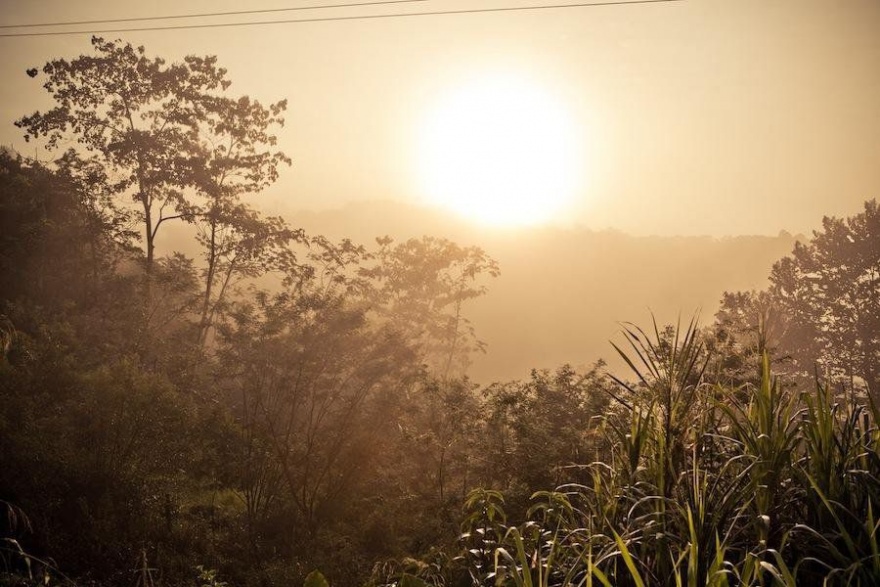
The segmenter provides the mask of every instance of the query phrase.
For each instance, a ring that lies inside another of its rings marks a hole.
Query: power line
[[[295,11],[368,6],[424,2],[428,0],[384,0],[355,3],[348,3],[312,6],[303,6],[284,8],[232,11],[208,13],[187,14],[109,19],[19,24],[8,24],[0,25],[0,29],[19,28],[29,28],[80,25],[86,25],[162,20],[232,16],[273,13]]]
[[[517,7],[502,7],[492,8],[381,14],[349,16],[321,17],[297,19],[184,25],[92,30],[14,33],[0,33],[0,38],[13,37],[58,36],[64,35],[83,34],[161,31],[255,26],[302,23],[365,20],[466,14],[545,10],[575,8],[681,2],[685,0],[619,0],[606,2],[595,2]]]

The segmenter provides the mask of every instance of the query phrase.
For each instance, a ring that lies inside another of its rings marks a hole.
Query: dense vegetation
[[[228,97],[229,83],[212,57],[168,65],[126,44],[94,39],[94,55],[49,62],[42,71],[57,108],[18,121],[27,134],[54,146],[78,141],[48,166],[6,152],[0,155],[0,507],[0,584],[199,585],[300,585],[316,568],[334,585],[668,585],[877,584],[880,580],[880,438],[875,407],[880,353],[880,211],[873,200],[852,219],[826,219],[822,231],[774,266],[767,291],[729,293],[711,326],[627,328],[619,351],[633,369],[630,376],[611,377],[599,361],[589,370],[534,371],[527,380],[476,386],[465,377],[469,357],[482,346],[464,315],[467,302],[483,294],[499,267],[484,251],[429,237],[399,243],[380,237],[372,248],[310,235],[251,207],[246,200],[274,181],[286,157],[275,150],[271,129],[282,125],[284,105]],[[165,222],[189,223],[199,256],[161,253]]]

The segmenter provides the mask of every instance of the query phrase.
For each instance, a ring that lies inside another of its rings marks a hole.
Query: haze
[[[327,210],[355,201],[390,200],[409,203],[426,202],[418,173],[418,144],[433,106],[471,80],[502,74],[525,78],[564,107],[583,147],[577,191],[569,205],[554,215],[554,222],[620,230],[631,234],[696,235],[776,234],[780,229],[803,233],[817,227],[823,214],[849,215],[880,186],[880,6],[872,0],[832,3],[820,1],[698,1],[669,3],[191,30],[105,34],[146,46],[149,52],[173,60],[188,54],[216,54],[234,82],[233,90],[270,102],[286,97],[290,102],[279,144],[294,163],[259,201],[288,210]],[[89,34],[66,36],[1,38],[0,142],[35,156],[11,121],[47,102],[48,96],[23,72],[52,58],[87,52]],[[7,2],[3,4],[2,24],[17,24],[242,10],[238,2]],[[474,8],[476,3],[438,0],[419,4],[195,20],[200,23]],[[290,7],[275,0],[252,8]],[[486,0],[479,7],[502,6]]]
[[[469,312],[490,353],[477,358],[472,375],[484,381],[525,376],[529,368],[588,363],[609,353],[607,343],[623,320],[644,320],[651,309],[667,322],[699,310],[710,319],[724,290],[763,288],[771,263],[790,250],[793,238],[659,240],[629,239],[624,235],[711,236],[809,234],[825,215],[851,215],[880,185],[880,5],[869,0],[836,4],[814,1],[780,2],[710,0],[530,11],[104,34],[146,46],[149,53],[173,61],[189,54],[216,54],[237,91],[267,102],[289,99],[285,127],[279,131],[279,147],[294,160],[275,185],[249,201],[312,232],[368,243],[385,233],[400,239],[429,234],[483,247],[501,263],[502,274]],[[51,58],[87,53],[89,33],[71,36],[0,37],[5,59],[0,66],[0,143],[46,161],[50,154],[23,140],[12,122],[24,113],[52,104],[37,82],[23,73]],[[3,24],[54,22],[241,10],[235,2],[127,3],[6,2]],[[508,180],[471,215],[437,197],[437,184],[473,208],[478,193],[491,193],[493,180],[462,172],[455,157],[473,146],[458,134],[474,124],[467,116],[486,116],[519,83],[528,99],[519,104],[511,97],[510,117],[497,122],[502,138],[490,137],[487,150],[520,149],[496,164]],[[262,20],[496,7],[503,3],[438,0],[425,3],[174,21],[201,24]],[[433,148],[447,154],[425,172],[425,140],[432,132],[446,135]],[[554,163],[534,177],[514,175],[548,152]],[[165,253],[187,246],[182,235],[163,244]],[[535,186],[511,199],[507,192],[529,182]],[[542,131],[564,128],[565,141]],[[287,4],[272,1],[258,8],[287,8]],[[489,96],[471,105],[468,93]],[[147,20],[137,26],[167,25]],[[529,107],[544,112],[529,118]]]

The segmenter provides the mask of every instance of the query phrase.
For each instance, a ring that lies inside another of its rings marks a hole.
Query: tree
[[[135,359],[141,312],[129,302],[139,289],[140,278],[130,275],[134,253],[126,246],[125,225],[89,178],[94,168],[63,160],[56,171],[5,153],[0,156],[0,272],[0,345],[0,496],[27,511],[33,523],[33,534],[26,537],[26,552],[50,556],[68,572],[87,574],[98,579],[131,567],[135,551],[174,539],[165,531],[170,519],[166,505],[199,485],[192,465],[197,457],[206,460],[205,443],[191,435],[203,419],[196,405],[176,389],[166,371],[144,368],[144,363]],[[180,271],[161,261],[156,269],[156,289],[159,294],[186,287]]]
[[[300,295],[283,294],[258,296],[256,302],[236,304],[232,321],[221,328],[220,358],[231,372],[223,378],[228,386],[229,403],[245,435],[247,453],[257,455],[257,460],[245,459],[242,486],[249,510],[265,520],[270,498],[296,520],[290,547],[306,556],[317,555],[317,534],[338,524],[365,478],[369,477],[388,416],[385,407],[394,403],[417,371],[412,352],[396,333],[367,320],[365,306],[341,293],[312,290]]]
[[[765,338],[770,351],[775,350],[775,357],[790,357],[792,370],[801,380],[813,378],[817,371],[839,382],[861,386],[876,398],[880,392],[880,263],[880,211],[875,199],[864,203],[864,212],[846,219],[824,217],[822,231],[815,231],[809,243],[797,243],[791,255],[780,260],[772,268],[768,290],[759,294],[726,294],[718,317],[741,331],[755,330],[759,324],[758,319],[762,312],[769,327]]]
[[[864,203],[864,213],[845,219],[823,217],[823,230],[815,232],[810,244],[797,243],[791,257],[784,258],[774,266],[771,275],[771,290],[783,310],[790,315],[795,324],[806,324],[800,354],[809,360],[811,350],[820,365],[830,370],[833,375],[860,379],[871,394],[880,394],[880,213],[876,199]]]
[[[430,246],[411,245],[426,255],[374,254],[346,240],[337,245],[319,237],[310,239],[304,267],[293,274],[282,293],[232,301],[227,320],[217,323],[219,363],[225,367],[221,378],[227,401],[243,434],[239,489],[246,505],[253,552],[267,551],[263,538],[275,526],[281,545],[305,560],[316,560],[336,551],[336,541],[363,540],[358,520],[374,529],[366,534],[384,535],[379,528],[395,527],[401,534],[363,547],[387,555],[407,535],[414,539],[435,534],[412,531],[413,518],[428,519],[438,510],[452,512],[450,497],[470,481],[466,473],[473,468],[472,450],[479,405],[470,383],[426,376],[424,365],[434,344],[440,344],[442,361],[448,361],[448,339],[432,340],[428,327],[434,319],[444,326],[439,335],[448,336],[450,300],[458,289],[442,287],[465,260],[439,253],[456,249],[453,244],[426,239]],[[415,505],[412,496],[421,494],[427,501]]]
[[[87,178],[91,171],[62,158],[56,171],[6,152],[0,154],[0,271],[0,313],[11,319],[18,329],[33,335],[54,331],[56,344],[76,332],[81,350],[90,349],[79,358],[86,364],[93,365],[121,355],[131,348],[139,310],[127,301],[137,294],[138,280],[122,269],[136,258],[130,251],[126,215],[108,205],[98,187],[90,185]]]
[[[199,341],[204,344],[217,310],[221,307],[231,286],[238,277],[256,277],[272,269],[288,272],[296,261],[288,245],[305,240],[303,230],[292,230],[280,217],[264,218],[240,201],[244,194],[259,192],[277,179],[279,164],[291,162],[283,153],[269,150],[276,144],[276,137],[268,132],[271,126],[283,124],[282,113],[286,106],[286,100],[265,107],[246,96],[236,99],[219,96],[204,96],[196,101],[200,120],[200,151],[190,162],[196,198],[183,204],[184,217],[198,226],[198,240],[204,251],[203,290],[199,327]]]
[[[602,373],[603,363],[599,362],[587,371],[581,372],[566,364],[552,372],[545,370],[532,370],[529,380],[489,386],[484,390],[486,422],[484,444],[485,463],[484,474],[486,484],[507,489],[522,483],[527,490],[524,497],[540,489],[557,486],[566,481],[584,482],[586,478],[578,473],[578,467],[601,459],[598,418],[604,414],[609,404],[611,383]]]
[[[186,57],[183,63],[165,64],[164,59],[147,57],[144,48],[93,37],[91,42],[96,55],[84,55],[72,60],[54,59],[42,67],[47,79],[43,86],[58,104],[46,112],[36,112],[17,121],[16,125],[25,130],[25,140],[44,138],[49,149],[74,139],[85,153],[101,170],[108,189],[120,196],[127,193],[136,204],[146,250],[146,270],[149,277],[154,267],[156,237],[162,224],[182,215],[174,209],[181,201],[183,189],[191,184],[189,158],[199,151],[198,132],[203,110],[199,105],[211,92],[228,87],[224,69],[216,67],[216,57]]]
[[[791,364],[791,357],[785,355],[784,349],[789,347],[791,338],[797,335],[797,328],[781,310],[769,291],[750,291],[746,292],[724,292],[719,309],[715,317],[715,323],[704,331],[704,339],[712,357],[706,374],[715,382],[734,387],[750,383],[760,385],[764,352],[773,355],[777,362],[777,371],[782,372]]]
[[[495,277],[500,274],[497,262],[478,247],[463,247],[445,239],[425,237],[396,244],[390,237],[378,238],[379,249],[375,255],[377,262],[374,266],[363,270],[361,274],[375,283],[375,310],[410,339],[417,342],[428,366],[439,376],[445,378],[463,373],[468,366],[470,353],[484,350],[484,345],[476,337],[472,326],[462,313],[463,305],[466,301],[480,297],[486,292],[486,287],[479,282],[484,276]]]
[[[240,200],[246,194],[259,192],[277,179],[279,166],[291,161],[277,149],[272,127],[282,126],[286,100],[265,106],[249,97],[231,98],[225,95],[230,83],[214,57],[187,56],[182,63],[167,64],[161,59],[147,57],[144,48],[93,37],[92,44],[96,54],[51,61],[42,69],[48,78],[44,86],[58,104],[50,110],[21,118],[16,124],[26,130],[25,139],[44,138],[49,149],[75,138],[80,149],[69,149],[57,163],[85,192],[94,193],[93,199],[115,214],[114,219],[135,218],[140,222],[145,251],[146,288],[145,305],[146,331],[166,300],[156,302],[156,242],[162,225],[169,220],[182,219],[195,225],[203,254],[201,303],[195,306],[190,299],[172,313],[192,312],[198,315],[197,341],[204,346],[216,318],[233,286],[240,278],[255,277],[275,269],[289,272],[296,259],[288,245],[304,238],[302,231],[290,229],[281,218],[265,218]],[[114,203],[121,196],[131,196],[137,212]]]
[[[426,377],[407,396],[398,426],[401,445],[398,450],[405,453],[405,457],[396,459],[415,467],[415,471],[411,473],[411,482],[417,492],[426,498],[425,502],[445,505],[451,494],[457,507],[474,482],[475,460],[486,457],[478,452],[477,441],[481,427],[481,408],[476,387],[465,379],[455,380]]]

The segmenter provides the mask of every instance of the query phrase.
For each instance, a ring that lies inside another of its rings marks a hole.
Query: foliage
[[[277,179],[279,165],[291,162],[282,152],[268,150],[276,145],[277,138],[268,131],[274,125],[282,126],[284,121],[281,115],[286,107],[286,101],[265,106],[246,96],[237,99],[208,95],[197,97],[199,121],[199,151],[187,162],[195,196],[177,204],[184,218],[198,227],[197,239],[202,248],[205,265],[202,274],[204,292],[200,314],[199,341],[205,343],[218,311],[222,311],[226,299],[237,279],[247,277],[253,278],[273,270],[286,274],[291,272],[296,260],[288,245],[305,239],[303,231],[290,229],[281,217],[263,218],[256,211],[241,203],[241,196],[261,191]]]
[[[620,381],[625,412],[610,412],[606,422],[612,457],[591,466],[592,480],[533,493],[526,521],[510,521],[503,492],[478,488],[468,496],[459,558],[442,569],[449,573],[462,563],[469,570],[472,585],[554,586],[609,585],[793,585],[797,584],[872,585],[878,581],[877,512],[880,435],[872,409],[851,398],[848,404],[838,403],[822,384],[811,394],[797,395],[774,381],[767,352],[763,354],[760,384],[738,388],[700,384],[699,373],[690,367],[703,364],[701,334],[693,322],[683,333],[655,328],[653,340],[638,329],[627,330],[639,385]],[[699,413],[690,411],[695,403],[702,407]]]
[[[605,448],[599,429],[599,421],[608,407],[610,382],[601,371],[603,364],[599,363],[586,372],[579,372],[567,364],[553,372],[533,370],[528,381],[489,385],[484,391],[484,410],[487,423],[482,453],[486,462],[484,484],[509,490],[518,487],[525,487],[528,495],[537,488],[554,487],[567,481],[584,480],[581,465],[600,459]]]
[[[876,396],[879,383],[877,369],[880,358],[880,265],[880,213],[876,200],[865,202],[863,213],[844,219],[828,217],[823,219],[823,230],[815,231],[809,243],[797,243],[792,254],[775,263],[770,276],[771,285],[766,292],[726,294],[718,321],[741,331],[754,330],[761,324],[767,348],[780,358],[789,357],[792,365],[786,370],[801,384],[809,383],[817,370],[837,383],[850,386],[855,385]]]
[[[333,581],[348,585],[367,574],[374,560],[441,537],[455,515],[429,533],[418,527],[430,514],[413,501],[412,518],[401,517],[396,501],[386,499],[388,478],[397,478],[400,499],[421,486],[427,463],[416,456],[421,447],[410,435],[428,432],[444,463],[441,485],[455,484],[455,492],[442,491],[435,510],[450,512],[470,481],[458,474],[457,455],[478,453],[471,426],[478,425],[478,393],[466,380],[436,377],[423,370],[429,350],[415,334],[377,309],[384,285],[370,273],[386,259],[348,241],[336,244],[315,236],[296,263],[285,267],[283,289],[274,293],[255,290],[235,292],[216,315],[217,334],[209,348],[197,343],[200,327],[199,266],[181,253],[155,260],[149,296],[143,290],[143,269],[124,229],[126,218],[107,194],[92,195],[83,167],[51,169],[4,154],[0,204],[12,220],[0,249],[0,259],[14,278],[3,290],[0,432],[2,498],[34,515],[33,532],[19,541],[35,557],[51,552],[65,572],[102,581],[124,581],[134,566],[152,569],[140,577],[179,579],[189,576],[195,560],[237,582],[301,581],[303,572],[284,560],[323,567]],[[395,285],[397,295],[415,300],[420,283],[442,281],[458,269],[451,242],[441,244],[427,269],[439,272]],[[385,515],[404,533],[401,539],[387,537]],[[259,276],[240,258],[241,277]],[[377,540],[357,536],[365,526]],[[379,502],[384,509],[365,514]]]
[[[49,110],[23,117],[15,123],[25,130],[25,139],[46,138],[48,148],[54,148],[68,139],[75,139],[90,160],[81,164],[95,166],[101,172],[91,180],[107,179],[106,189],[115,194],[130,194],[139,207],[137,214],[143,227],[148,272],[152,269],[155,253],[155,239],[162,224],[176,215],[166,213],[166,205],[173,207],[190,181],[187,176],[187,155],[195,150],[199,113],[198,101],[205,93],[229,86],[223,69],[217,68],[215,58],[188,57],[184,63],[166,65],[163,59],[148,57],[144,48],[93,37],[91,42],[96,55],[85,55],[72,60],[58,59],[49,62],[42,68],[47,80],[42,84],[58,105]],[[68,157],[73,160],[83,155],[78,151],[68,151]]]
[[[475,351],[482,351],[485,347],[475,336],[473,328],[462,313],[463,303],[484,294],[487,288],[478,281],[483,274],[495,278],[499,273],[498,264],[479,247],[462,247],[448,240],[429,237],[414,239],[395,245],[390,237],[376,239],[380,249],[375,253],[376,265],[364,269],[361,274],[376,283],[375,294],[376,311],[418,344],[433,371],[444,378],[462,374],[467,367],[469,355]]]
[[[50,61],[43,70],[56,107],[19,120],[28,135],[55,147],[72,138],[80,142],[48,166],[0,152],[0,443],[0,584],[345,586],[591,586],[874,585],[880,583],[880,440],[876,407],[863,389],[876,392],[877,205],[846,221],[826,218],[823,231],[776,266],[767,292],[727,294],[714,326],[626,326],[617,350],[633,373],[607,375],[602,362],[586,369],[534,370],[526,380],[479,386],[465,376],[469,357],[483,346],[465,315],[466,304],[483,295],[499,267],[484,250],[428,236],[399,243],[381,237],[374,248],[302,233],[279,218],[264,218],[243,200],[273,183],[287,158],[275,148],[285,104],[227,97],[228,81],[212,56],[168,65],[127,44],[95,38],[92,55]],[[175,217],[193,223],[199,256],[155,253],[158,228]],[[814,359],[823,367],[808,387],[803,377]],[[135,247],[138,232],[147,250]]]

